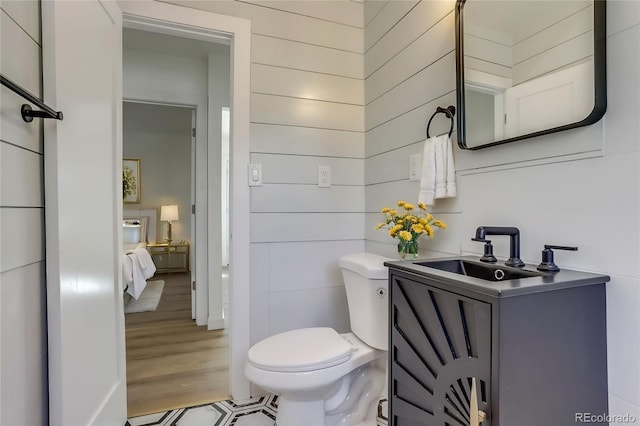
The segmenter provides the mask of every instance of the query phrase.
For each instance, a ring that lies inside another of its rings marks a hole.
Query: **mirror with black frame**
[[[606,5],[604,0],[456,0],[456,57],[458,122],[457,127],[458,145],[464,149],[479,149],[596,123],[606,112]]]

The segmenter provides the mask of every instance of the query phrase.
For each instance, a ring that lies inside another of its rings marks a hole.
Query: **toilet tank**
[[[338,262],[342,271],[348,303],[351,329],[355,335],[370,346],[378,349],[387,350],[388,346],[388,268],[382,264],[393,259],[369,253],[358,253],[341,257]]]

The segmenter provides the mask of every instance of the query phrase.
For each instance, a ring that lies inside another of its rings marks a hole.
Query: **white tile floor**
[[[178,409],[160,413],[132,418],[128,421],[130,426],[263,426],[274,426],[277,410],[277,395],[268,396],[239,401],[229,400],[193,407]],[[381,400],[379,406],[378,426],[387,426],[386,411],[387,405],[385,400]]]

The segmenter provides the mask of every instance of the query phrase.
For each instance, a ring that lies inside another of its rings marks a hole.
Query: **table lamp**
[[[178,205],[165,205],[161,207],[161,214],[160,221],[168,221],[168,227],[167,240],[170,245],[172,238],[172,221],[176,221],[179,220],[178,209]]]

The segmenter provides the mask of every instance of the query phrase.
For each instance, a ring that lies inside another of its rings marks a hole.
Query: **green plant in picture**
[[[124,165],[122,174],[123,186],[123,199],[130,195],[134,193],[136,189],[136,179],[132,170],[128,167]]]
[[[447,225],[443,222],[435,218],[431,214],[427,212],[427,206],[421,202],[418,203],[418,211],[413,204],[400,200],[397,204],[401,211],[387,207],[383,208],[381,211],[385,216],[385,221],[376,225],[376,229],[388,229],[389,235],[398,240],[398,253],[402,259],[413,259],[417,257],[418,253],[418,239],[426,234],[430,239],[434,237],[434,227],[446,229]]]

